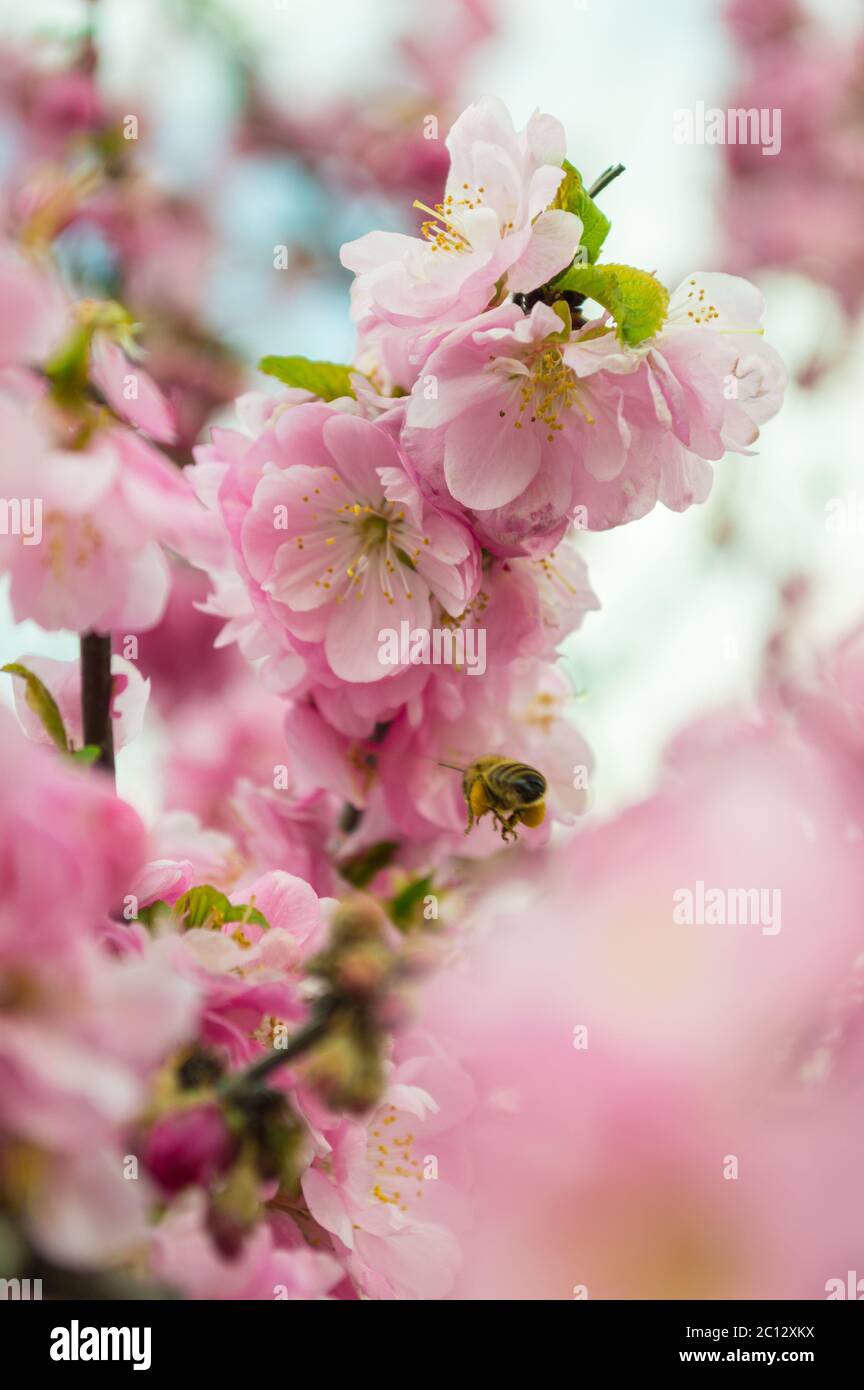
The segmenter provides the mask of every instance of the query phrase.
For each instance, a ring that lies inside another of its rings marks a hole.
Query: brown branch
[[[100,751],[96,763],[114,776],[114,753],[111,708],[112,681],[111,670],[112,642],[110,634],[87,632],[80,636],[82,717],[84,745],[96,745]]]

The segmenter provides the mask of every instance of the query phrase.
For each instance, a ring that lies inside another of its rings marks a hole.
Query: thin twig
[[[594,198],[625,170],[625,166],[620,163],[610,167],[602,174],[598,178],[588,191],[590,197]]]
[[[234,1094],[256,1088],[281,1066],[315,1046],[327,1033],[335,1007],[333,1001],[328,1001],[319,1007],[312,1019],[289,1039],[285,1047],[273,1049],[242,1072],[230,1074],[220,1085],[219,1089],[224,1096],[229,1097]]]

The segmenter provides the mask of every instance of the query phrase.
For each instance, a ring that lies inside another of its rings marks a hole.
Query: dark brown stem
[[[80,636],[82,717],[84,745],[98,746],[100,752],[95,764],[114,775],[114,753],[111,708],[112,679],[111,672],[112,642],[110,634],[87,632]]]
[[[226,1098],[255,1089],[268,1078],[271,1073],[313,1047],[324,1038],[329,1028],[336,1004],[328,1000],[319,1005],[317,1012],[309,1022],[289,1039],[285,1047],[272,1050],[242,1072],[231,1074],[220,1084],[219,1089]]]

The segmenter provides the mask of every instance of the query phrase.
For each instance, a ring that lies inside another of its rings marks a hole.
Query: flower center
[[[421,1160],[414,1155],[413,1146],[415,1137],[413,1133],[403,1129],[399,1116],[392,1105],[387,1105],[375,1122],[369,1138],[369,1155],[373,1165],[374,1179],[370,1195],[383,1204],[395,1206],[402,1212],[408,1211],[408,1202],[422,1199],[423,1168]]]
[[[344,504],[335,510],[339,524],[351,527],[359,547],[345,568],[344,583],[336,573],[334,565],[327,566],[324,576],[314,581],[317,587],[342,589],[334,595],[336,603],[353,596],[359,600],[364,596],[371,571],[389,605],[396,602],[393,587],[397,574],[403,587],[405,598],[414,597],[405,574],[413,571],[421,550],[417,536],[409,537],[404,531],[405,511],[396,511],[396,503],[385,500],[377,510],[367,504],[354,501]],[[327,536],[325,544],[336,544],[336,536]],[[422,545],[429,545],[429,539],[423,536]],[[377,555],[379,563],[372,563]]]
[[[460,228],[456,220],[461,213],[484,206],[485,186],[474,187],[464,182],[461,190],[462,196],[458,197],[451,193],[446,194],[444,201],[431,208],[418,200],[413,203],[414,207],[429,214],[428,218],[421,224],[421,235],[432,244],[432,250],[463,252],[473,250],[469,239]],[[500,227],[501,238],[514,230],[512,219]]]
[[[552,732],[556,720],[562,717],[565,702],[562,696],[548,691],[539,691],[519,713],[519,721],[548,735]]]
[[[416,199],[412,205],[430,215],[421,225],[421,235],[432,244],[432,250],[451,251],[459,252],[471,250],[471,244],[451,219],[454,210],[452,197],[448,196],[443,203],[438,203],[432,208]]]
[[[547,442],[553,442],[556,433],[565,428],[559,419],[562,414],[574,407],[583,415],[587,423],[594,424],[594,418],[582,402],[578,378],[575,373],[565,362],[559,347],[543,345],[530,363],[530,375],[519,378],[520,403],[513,424],[516,429],[523,428],[525,413],[530,411],[529,423],[545,426]],[[508,413],[502,409],[498,414],[503,418]]]
[[[44,523],[46,541],[41,558],[42,567],[51,569],[53,578],[57,581],[65,580],[70,563],[79,568],[89,564],[102,548],[103,537],[87,516],[76,523],[63,513],[51,510],[45,514]]]
[[[374,514],[365,518],[360,524],[359,529],[366,545],[370,548],[386,543],[389,536],[389,524],[386,515]]]
[[[686,299],[686,321],[698,326],[704,323],[709,323],[713,320],[719,318],[719,312],[715,306],[707,301],[705,289],[701,287],[696,279],[692,278],[688,283],[688,291]]]

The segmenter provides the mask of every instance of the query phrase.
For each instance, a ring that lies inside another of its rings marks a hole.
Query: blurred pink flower
[[[0,368],[21,365],[35,366],[42,363],[59,344],[67,322],[68,299],[60,283],[51,270],[28,258],[10,243],[0,240]]]
[[[333,892],[334,876],[331,853],[331,845],[341,808],[337,800],[320,786],[310,793],[277,791],[271,787],[258,787],[245,778],[236,783],[231,802],[235,828],[246,866],[243,876],[258,875],[267,869],[276,868],[301,878],[311,885],[319,895],[326,896]]]
[[[861,866],[857,843],[846,834],[849,812],[848,769],[831,764],[780,727],[732,729],[726,722],[691,731],[673,750],[666,784],[654,798],[548,852],[529,877],[516,858],[472,912],[462,957],[428,986],[420,1023],[469,1072],[479,1103],[461,1132],[479,1179],[471,1195],[472,1227],[460,1235],[465,1253],[458,1297],[499,1299],[824,1297],[825,1280],[846,1267],[860,1235],[855,1173],[864,1145],[864,1131],[848,1101],[802,1068],[829,1023],[860,948]],[[713,916],[700,907],[700,893],[715,896]]]
[[[721,199],[731,267],[751,273],[770,268],[797,273],[831,289],[848,318],[857,318],[864,303],[864,256],[857,230],[864,212],[864,160],[860,124],[860,93],[864,68],[864,30],[860,24],[841,37],[815,12],[787,0],[776,0],[748,16],[747,6],[736,2],[727,8],[729,24],[747,59],[744,74],[729,95],[729,109],[773,111],[777,142],[782,140],[772,158],[764,158],[761,141],[726,145],[727,181]],[[825,344],[814,340],[814,369],[801,375],[804,381],[818,379]],[[821,235],[808,235],[809,210],[815,202],[820,207]],[[843,353],[835,348],[832,359],[839,361]]]
[[[91,377],[117,415],[131,425],[142,429],[158,442],[173,443],[177,435],[171,411],[162,393],[148,373],[129,359],[119,346],[103,333],[95,333],[91,353]]]
[[[0,796],[0,990],[5,1003],[0,1022],[0,1127],[5,1145],[20,1146],[29,1156],[23,1215],[32,1239],[45,1254],[76,1267],[102,1264],[129,1252],[144,1235],[146,1192],[123,1174],[124,1132],[146,1103],[151,1075],[193,1032],[197,1011],[195,987],[175,971],[165,943],[152,943],[131,925],[121,927],[122,912],[145,855],[145,835],[137,815],[115,797],[104,779],[26,741],[7,713],[0,720],[5,778]],[[104,931],[109,911],[118,917],[110,932]]]
[[[172,711],[166,722],[165,801],[166,808],[193,812],[206,825],[235,834],[238,828],[232,798],[239,780],[272,789],[286,756],[282,729],[285,702],[263,689],[252,673],[241,667],[240,676],[223,687],[217,700],[204,692],[186,698],[181,706]]]
[[[145,830],[134,810],[118,799],[99,775],[80,768],[27,741],[11,714],[0,711],[0,741],[4,771],[0,808],[0,963],[26,961],[29,968],[73,957],[82,938],[93,936],[102,918],[120,907],[146,854]]]
[[[162,1282],[180,1290],[186,1298],[214,1300],[304,1300],[324,1298],[343,1279],[343,1271],[333,1256],[307,1248],[294,1228],[293,1235],[275,1213],[269,1222],[261,1222],[247,1238],[237,1258],[229,1260],[217,1251],[205,1225],[205,1204],[201,1194],[193,1193],[175,1205],[151,1235],[151,1266],[153,1275]]]
[[[165,810],[151,827],[150,848],[155,862],[163,861],[164,866],[161,875],[166,883],[190,872],[194,883],[206,882],[224,889],[231,887],[239,874],[243,861],[238,849],[231,836],[220,830],[204,826],[193,812],[184,810]]]
[[[748,49],[757,49],[762,45],[788,38],[801,23],[804,17],[804,11],[797,0],[766,0],[757,7],[745,0],[726,0],[726,19],[736,39],[741,46]]]
[[[158,624],[137,637],[137,664],[143,675],[152,681],[152,698],[159,711],[167,715],[188,698],[197,699],[200,708],[202,697],[209,696],[212,705],[214,696],[247,669],[235,650],[215,647],[221,625],[219,618],[201,610],[207,599],[208,579],[203,572],[173,558],[170,562],[170,591],[164,613]]]
[[[16,621],[31,618],[47,629],[137,631],[158,622],[167,600],[170,576],[161,546],[167,545],[201,563],[218,561],[224,544],[213,519],[198,503],[183,475],[144,438],[118,426],[98,433],[86,450],[56,450],[44,418],[2,394],[0,408],[3,433],[2,462],[6,495],[39,503],[39,533],[0,535],[0,566],[11,571],[11,601]]]

